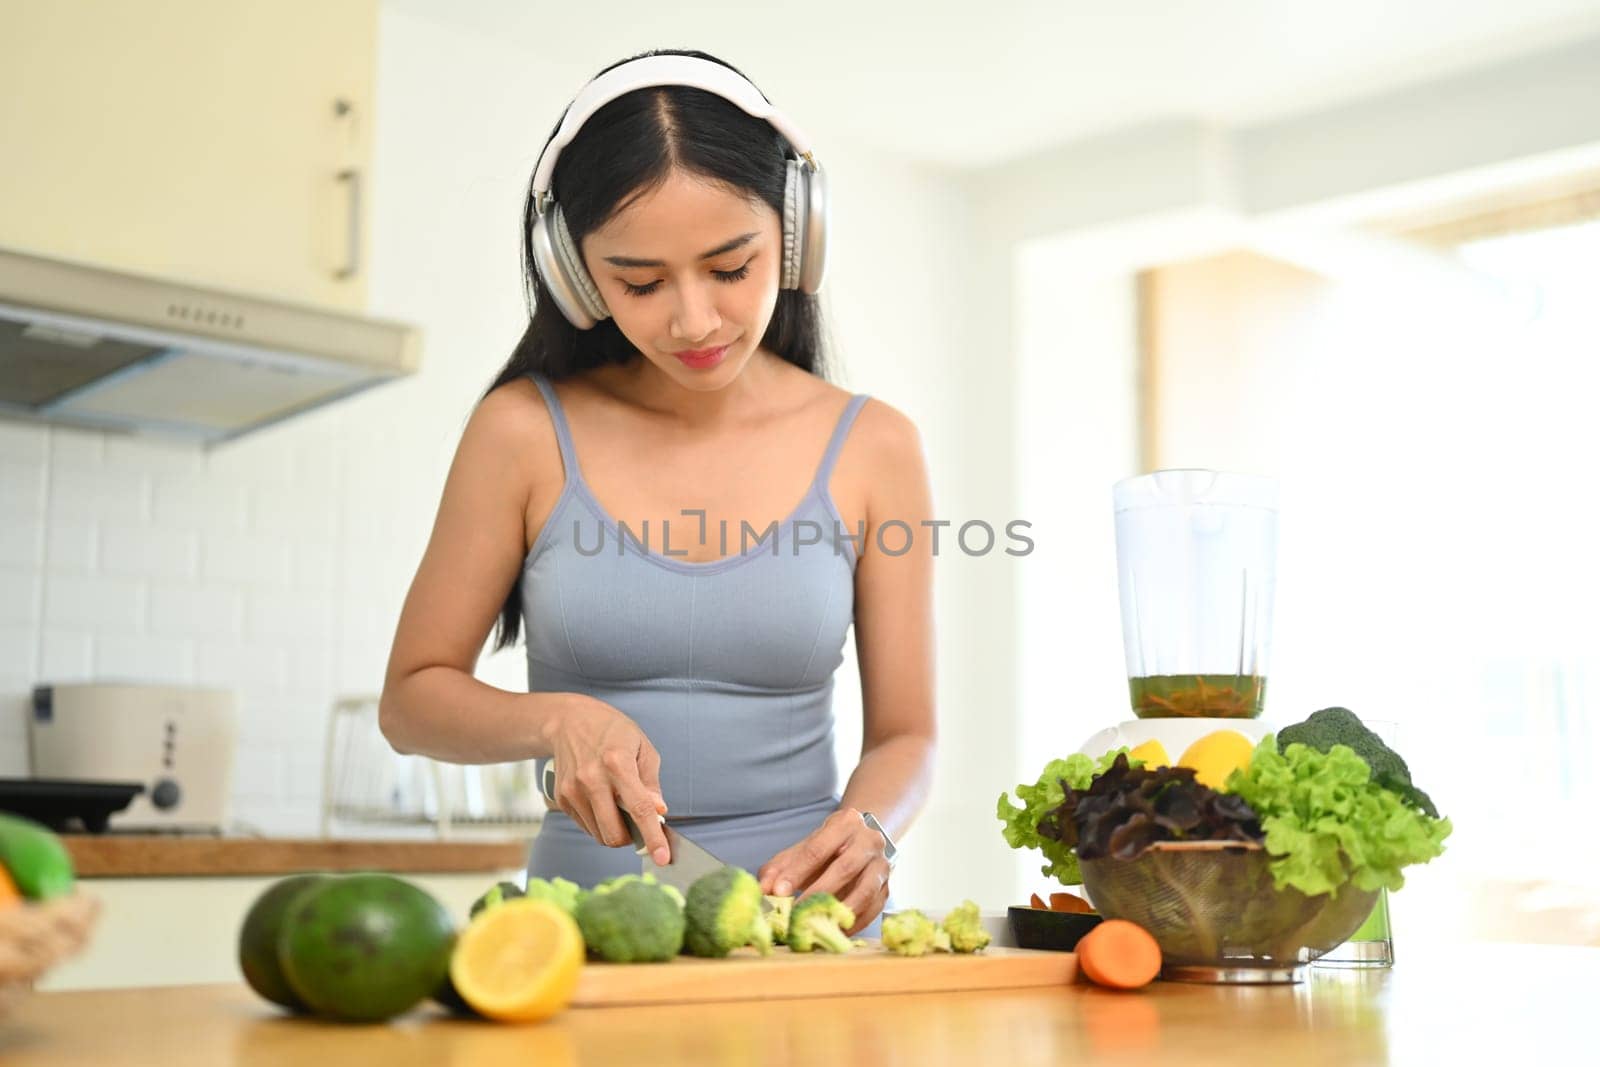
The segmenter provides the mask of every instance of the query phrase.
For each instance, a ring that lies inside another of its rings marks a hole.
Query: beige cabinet
[[[367,212],[378,0],[140,0],[0,1],[0,246],[305,303],[349,309],[365,306]]]

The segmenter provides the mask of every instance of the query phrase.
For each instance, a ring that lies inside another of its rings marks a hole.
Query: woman
[[[856,932],[872,933],[888,899],[892,846],[926,798],[934,750],[932,552],[920,535],[932,509],[918,430],[894,408],[825,381],[818,300],[825,225],[820,173],[797,131],[734,69],[699,52],[656,52],[607,68],[575,99],[536,167],[525,218],[525,273],[533,310],[526,334],[469,421],[447,479],[434,531],[402,611],[380,708],[384,733],[397,750],[465,764],[554,758],[557,802],[531,849],[529,876],[563,876],[585,885],[638,868],[620,812],[629,811],[657,864],[670,858],[659,816],[722,858],[757,873],[766,893],[832,892],[857,914]],[[863,752],[841,795],[832,748],[832,678],[853,620],[863,689]],[[472,678],[477,657],[498,615],[497,650],[526,630],[530,693],[505,693]]]

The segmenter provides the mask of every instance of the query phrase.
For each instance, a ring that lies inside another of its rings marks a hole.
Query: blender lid
[[[1276,478],[1260,475],[1224,472],[1194,468],[1161,470],[1121,480],[1113,486],[1114,507],[1116,511],[1163,507],[1208,506],[1238,506],[1276,510],[1279,502],[1279,484]]]

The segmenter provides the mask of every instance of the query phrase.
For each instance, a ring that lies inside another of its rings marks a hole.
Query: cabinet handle
[[[361,172],[353,167],[338,172],[337,180],[347,185],[348,202],[347,251],[345,264],[335,272],[336,279],[347,280],[356,276],[360,268],[361,230]]]

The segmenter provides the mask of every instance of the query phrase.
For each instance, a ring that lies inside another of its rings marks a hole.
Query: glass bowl
[[[1347,940],[1372,911],[1378,891],[1362,891],[1348,884],[1335,893],[1308,897],[1293,888],[1276,889],[1269,869],[1270,855],[1258,844],[1238,842],[1158,842],[1133,859],[1106,858],[1079,861],[1086,891],[1101,916],[1129,920],[1149,931],[1163,950],[1163,978],[1184,981],[1255,983],[1302,981],[1306,964]]]

